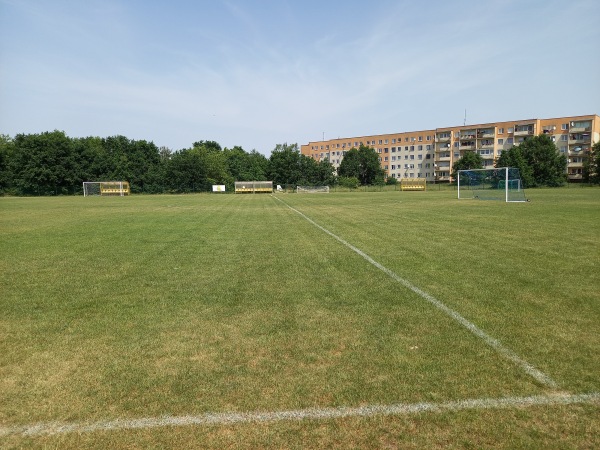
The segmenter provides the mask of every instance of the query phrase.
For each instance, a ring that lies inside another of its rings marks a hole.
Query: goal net
[[[102,182],[83,182],[83,192],[84,196],[124,196],[130,194],[130,187],[128,182],[124,181],[104,181]]]
[[[297,186],[296,191],[298,193],[329,193],[329,186]]]
[[[518,168],[512,168],[505,167],[501,168],[462,170],[458,171],[458,199],[473,198],[487,200],[499,200],[507,202],[523,202],[527,201],[524,191]]]

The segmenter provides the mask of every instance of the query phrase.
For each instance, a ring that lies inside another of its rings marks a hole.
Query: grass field
[[[0,447],[112,448],[185,447],[246,448],[332,447],[357,448],[588,448],[600,447],[600,190],[594,188],[529,190],[530,203],[511,204],[455,199],[455,191],[334,193],[314,195],[220,195],[30,198],[0,198]]]

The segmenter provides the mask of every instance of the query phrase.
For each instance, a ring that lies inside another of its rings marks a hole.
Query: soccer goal
[[[83,192],[84,196],[124,196],[130,194],[130,187],[128,182],[124,181],[104,181],[102,182],[83,182]]]
[[[458,185],[458,199],[473,198],[487,200],[499,200],[507,202],[527,202],[518,168],[502,167],[504,168],[459,170],[457,179]]]
[[[297,186],[296,191],[296,193],[329,193],[330,189],[329,190],[329,186]]]

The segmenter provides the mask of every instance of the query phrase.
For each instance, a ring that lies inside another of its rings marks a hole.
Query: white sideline
[[[276,196],[272,196],[293,211],[298,214],[310,223],[341,243],[362,257],[370,263],[407,288],[420,296],[455,320],[503,356],[514,363],[539,382],[547,387],[557,388],[558,384],[551,378],[520,357],[513,351],[506,347],[499,341],[486,333],[484,331],[452,309],[431,295],[425,292],[419,288],[376,261],[368,255],[359,249],[320,225],[304,214]]]
[[[546,405],[600,404],[600,392],[568,395],[556,394],[522,397],[512,397],[484,399],[473,399],[435,403],[395,404],[389,405],[372,405],[357,407],[317,408],[268,412],[228,413],[211,413],[183,416],[169,416],[134,419],[119,419],[86,423],[68,423],[48,422],[22,426],[0,427],[0,437],[14,435],[30,436],[51,435],[71,433],[83,433],[132,429],[145,429],[172,426],[189,426],[194,425],[211,426],[288,421],[316,420],[397,415],[408,415],[429,412],[435,413],[451,411],[493,409],[526,407]]]

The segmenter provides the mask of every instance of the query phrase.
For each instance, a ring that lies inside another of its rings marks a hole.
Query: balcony
[[[572,134],[570,135],[569,136],[569,142],[568,140],[569,145],[576,144],[591,144],[591,135],[589,134]]]
[[[591,131],[591,127],[587,126],[588,127],[584,126],[580,127],[571,127],[570,130],[572,132],[589,132]]]
[[[461,142],[460,145],[460,150],[471,150],[476,148],[475,142],[469,141],[467,142]]]
[[[495,131],[492,129],[487,129],[483,130],[478,130],[477,133],[477,137],[478,139],[487,138],[494,138],[495,136]]]
[[[592,123],[589,121],[585,121],[583,122],[571,122],[570,127],[570,132],[575,133],[591,132],[591,127]]]
[[[533,130],[515,130],[514,132],[514,136],[526,136],[533,135]]]
[[[446,136],[442,137],[440,136],[436,136],[435,138],[435,142],[449,142],[451,138],[450,136]]]

